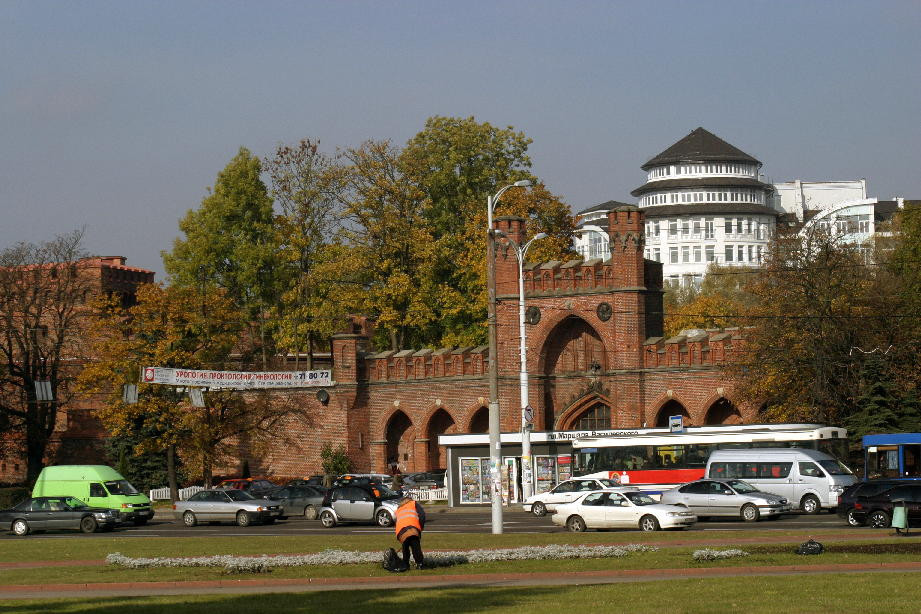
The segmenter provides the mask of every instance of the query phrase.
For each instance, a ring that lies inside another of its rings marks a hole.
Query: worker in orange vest
[[[396,536],[402,545],[402,569],[409,569],[409,562],[410,550],[418,570],[423,568],[423,555],[421,547],[421,535],[424,528],[426,517],[424,510],[420,504],[407,495],[400,500],[399,506],[396,512],[395,527]]]

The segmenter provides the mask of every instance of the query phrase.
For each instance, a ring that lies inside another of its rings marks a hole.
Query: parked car
[[[914,483],[910,484],[903,483],[871,496],[858,497],[853,506],[852,514],[857,524],[868,524],[875,528],[885,528],[890,526],[895,500],[904,500],[907,510],[907,519],[908,525],[921,526],[921,484]]]
[[[279,501],[257,498],[245,491],[237,489],[212,489],[201,491],[191,496],[188,500],[176,502],[173,506],[175,517],[182,520],[187,527],[194,527],[200,522],[210,522],[231,521],[242,527],[248,526],[255,521],[270,525],[283,515],[282,505]]]
[[[235,479],[226,479],[219,483],[216,488],[225,490],[230,489],[242,490],[247,492],[256,498],[261,498],[278,489],[278,485],[268,480],[260,478],[239,478]]]
[[[693,525],[697,520],[696,514],[684,507],[658,503],[647,494],[636,489],[620,488],[581,493],[573,502],[557,504],[555,513],[551,517],[552,522],[574,532],[580,532],[590,529],[625,528],[638,528],[643,531],[654,531],[674,528],[685,529]]]
[[[857,481],[851,470],[832,456],[817,450],[802,448],[754,448],[750,449],[726,449],[713,451],[708,458],[705,477],[712,479],[743,479],[760,490],[786,498],[796,507],[809,514],[819,513],[822,509],[835,510],[838,504],[838,497],[843,490]]]
[[[306,486],[323,487],[325,476],[323,475],[314,475],[309,477],[294,479],[291,480],[285,485],[290,486]]]
[[[79,530],[85,533],[92,533],[98,530],[107,531],[111,530],[119,523],[119,514],[115,511],[107,508],[91,507],[74,497],[63,496],[61,497],[35,497],[26,499],[10,509],[0,511],[0,527],[7,527],[16,535],[23,536],[35,531],[70,529]]]
[[[322,490],[312,486],[293,486],[289,485],[276,490],[265,497],[281,503],[283,510],[283,514],[279,519],[284,519],[290,516],[298,516],[302,515],[309,520],[314,520],[318,518],[326,490]]]
[[[392,526],[401,495],[381,485],[369,485],[347,484],[339,487],[335,487],[326,493],[320,513],[320,521],[324,527],[331,528],[342,522],[373,522],[382,527]]]
[[[444,473],[426,472],[421,472],[417,473],[413,473],[402,476],[403,488],[422,489],[435,489],[444,487]]]
[[[620,483],[616,480],[588,478],[580,478],[563,481],[547,492],[533,495],[525,500],[522,505],[523,509],[539,517],[544,516],[548,511],[553,512],[558,504],[569,503],[580,497],[585,492],[602,489],[619,487]]]
[[[660,499],[662,503],[684,506],[697,514],[700,519],[710,516],[727,516],[740,517],[747,522],[753,522],[763,518],[779,518],[781,514],[791,512],[791,506],[786,498],[776,495],[759,491],[753,486],[744,481],[735,479],[725,480],[701,479],[663,492]]]
[[[333,486],[338,487],[352,484],[362,486],[376,485],[387,489],[391,489],[393,477],[387,474],[359,473],[342,474],[334,481]]]
[[[859,482],[854,484],[846,488],[839,497],[839,501],[837,511],[838,516],[846,520],[850,526],[863,526],[866,522],[866,518],[864,514],[853,515],[855,502],[861,497],[870,497],[880,493],[891,488],[905,483],[904,481],[896,480],[871,480],[873,481]]]

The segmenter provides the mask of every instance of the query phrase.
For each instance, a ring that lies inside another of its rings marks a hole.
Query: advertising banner
[[[214,389],[272,389],[328,386],[332,385],[331,370],[309,371],[249,372],[198,370],[158,367],[143,367],[141,375],[141,383],[150,383],[180,386],[193,386]]]

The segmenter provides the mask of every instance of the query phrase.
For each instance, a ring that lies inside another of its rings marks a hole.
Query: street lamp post
[[[519,317],[520,355],[520,389],[522,452],[521,458],[522,468],[522,495],[524,500],[533,495],[533,482],[530,437],[530,431],[532,427],[532,417],[528,415],[529,405],[529,386],[526,357],[525,299],[523,276],[524,259],[528,249],[534,241],[547,237],[546,233],[540,232],[522,245],[507,237],[507,241],[513,247],[518,260]]]
[[[530,180],[522,180],[504,187],[487,199],[487,279],[488,301],[488,354],[489,404],[488,409],[489,429],[490,467],[492,526],[492,534],[503,534],[502,509],[502,493],[500,467],[501,463],[500,417],[498,393],[497,334],[496,318],[495,241],[496,235],[493,225],[494,207],[503,193],[513,187],[526,187],[532,185]]]

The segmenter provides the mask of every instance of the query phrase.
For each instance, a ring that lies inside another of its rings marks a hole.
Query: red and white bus
[[[816,424],[760,424],[748,425],[688,427],[680,432],[672,432],[662,429],[649,429],[595,437],[583,437],[573,440],[572,476],[615,479],[649,492],[660,492],[676,485],[703,478],[709,453],[716,449],[773,448],[807,448],[820,450],[846,462],[848,446],[846,429]]]

